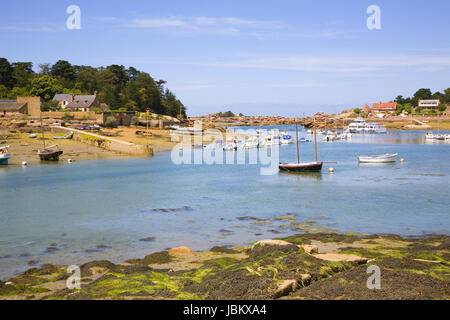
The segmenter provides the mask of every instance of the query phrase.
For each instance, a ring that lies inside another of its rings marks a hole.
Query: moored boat
[[[397,153],[393,154],[389,154],[388,153],[379,155],[364,156],[360,156],[358,157],[358,161],[361,163],[385,163],[396,162],[396,159],[398,155]]]
[[[279,163],[279,168],[281,171],[294,172],[321,172],[323,162],[318,162],[317,159],[317,149],[316,136],[315,125],[314,128],[315,156],[315,162],[300,163],[299,146],[298,131],[298,127],[296,124],[296,129],[297,151],[297,163]]]

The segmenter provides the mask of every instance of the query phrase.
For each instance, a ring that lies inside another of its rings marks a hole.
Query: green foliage
[[[131,119],[131,124],[134,125],[138,125],[139,123],[139,117],[135,116],[134,115]]]
[[[107,127],[114,127],[116,125],[116,121],[115,117],[111,116],[110,116],[106,118],[105,125]]]
[[[45,102],[41,105],[41,111],[55,111],[59,109],[60,107],[58,101],[50,100]]]
[[[63,114],[62,119],[66,120],[70,120],[74,118],[69,112],[70,111],[66,111],[64,115]]]
[[[218,115],[220,117],[233,117],[236,115],[231,111],[227,111],[225,112],[219,112]]]
[[[443,103],[439,104],[438,110],[441,112],[444,112],[447,108],[448,107],[444,104]]]
[[[37,78],[34,78],[31,82],[31,87],[30,94],[42,97],[46,102],[52,99],[56,93],[61,92],[63,88],[57,79],[48,75],[44,75]]]
[[[360,114],[361,110],[360,108],[356,108],[352,110],[354,111],[353,112],[356,114]]]
[[[118,110],[124,108],[131,111],[145,112],[148,108],[154,113],[186,118],[186,109],[182,103],[169,89],[165,88],[166,81],[162,80],[155,81],[148,73],[142,72],[132,67],[126,68],[121,65],[111,65],[106,67],[76,66],[65,60],[60,60],[50,67],[49,64],[40,64],[41,71],[38,75],[32,71],[32,62],[18,62],[10,63],[6,58],[0,58],[0,98],[14,99],[18,96],[33,95],[41,96],[46,101],[51,100],[55,93],[92,94],[97,91],[100,101],[109,106],[111,110]]]

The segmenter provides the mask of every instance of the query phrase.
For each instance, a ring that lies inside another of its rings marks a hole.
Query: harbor
[[[313,221],[310,230],[335,232],[388,233],[403,235],[448,234],[447,214],[448,196],[449,149],[445,141],[430,143],[421,131],[391,131],[382,135],[353,135],[350,140],[327,143],[318,141],[318,157],[323,161],[338,162],[323,166],[335,169],[332,174],[326,169],[317,175],[279,174],[272,176],[259,176],[259,165],[176,165],[171,162],[169,152],[156,152],[153,158],[129,159],[111,159],[22,167],[0,167],[0,196],[4,218],[0,234],[0,275],[4,280],[29,268],[31,260],[35,266],[46,264],[71,264],[105,259],[115,262],[134,258],[170,247],[184,245],[196,250],[205,250],[216,245],[244,245],[260,239],[292,235],[297,231],[264,221],[278,215],[293,214],[306,221]],[[405,161],[375,166],[357,162],[360,154],[398,153]],[[295,143],[279,146],[280,158],[287,161],[297,161]],[[300,143],[301,161],[314,158],[314,143]],[[275,129],[295,137],[295,126],[263,127],[269,131]],[[258,220],[237,220],[243,216],[251,216]],[[147,242],[139,240],[151,236],[155,241]],[[298,139],[309,137],[305,129]],[[95,201],[101,192],[102,202]],[[26,202],[20,201],[25,196]],[[119,191],[117,185],[123,186]]]

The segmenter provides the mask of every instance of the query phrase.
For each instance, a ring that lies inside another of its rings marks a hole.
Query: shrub
[[[69,111],[66,111],[62,117],[62,119],[67,120],[75,119],[74,118],[74,116],[69,113]]]
[[[134,115],[131,119],[131,124],[134,125],[139,125],[139,117],[135,116]]]
[[[115,117],[111,116],[109,117],[107,117],[105,122],[105,126],[108,127],[114,127],[116,125],[116,121]]]

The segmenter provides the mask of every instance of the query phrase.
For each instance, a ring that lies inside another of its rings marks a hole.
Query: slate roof
[[[25,102],[21,103],[17,103],[16,100],[0,100],[0,112],[5,112],[3,111],[10,112],[17,112],[28,103]]]
[[[66,105],[65,108],[90,108],[95,101],[96,97],[95,95],[76,95],[75,97],[74,95],[74,100]]]
[[[55,95],[52,100],[57,101],[69,101],[71,97],[70,98],[70,94],[55,94]]]

